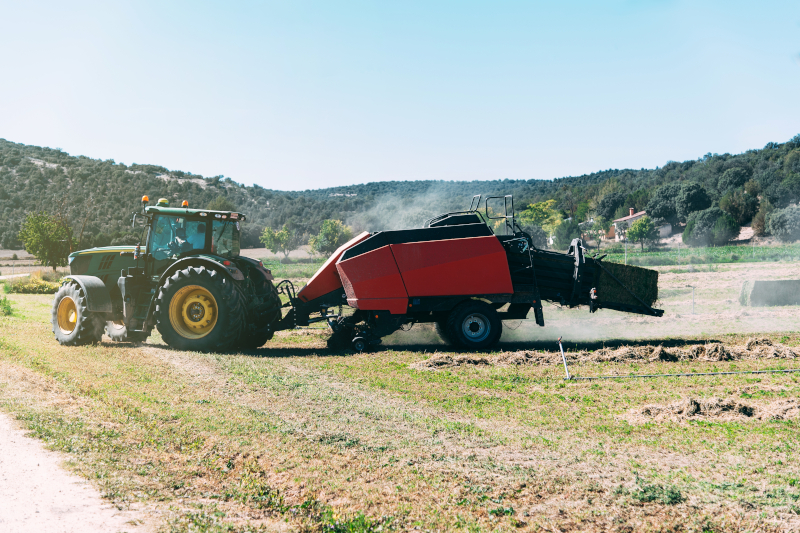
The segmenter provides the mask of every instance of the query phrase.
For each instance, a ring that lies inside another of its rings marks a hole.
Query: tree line
[[[28,213],[48,212],[73,229],[76,248],[139,242],[129,223],[142,195],[209,208],[215,202],[224,202],[249,216],[242,235],[243,247],[262,246],[265,230],[290,234],[294,242],[307,244],[322,231],[324,222],[338,220],[352,232],[418,227],[427,219],[445,211],[465,209],[473,194],[496,195],[513,194],[520,218],[540,240],[553,235],[559,247],[573,235],[593,231],[598,234],[615,219],[627,214],[629,208],[646,211],[654,226],[669,222],[684,229],[685,243],[700,246],[723,242],[738,233],[738,227],[751,222],[756,235],[771,234],[784,241],[800,239],[800,211],[794,206],[800,199],[800,134],[785,143],[774,143],[739,154],[707,154],[695,160],[671,162],[654,169],[611,169],[584,175],[547,180],[431,181],[381,182],[303,191],[280,191],[257,186],[245,186],[226,176],[208,177],[149,164],[126,164],[66,154],[62,150],[25,145],[0,139],[0,246],[8,249],[21,248],[20,228]],[[550,202],[545,219],[538,220],[530,206]]]

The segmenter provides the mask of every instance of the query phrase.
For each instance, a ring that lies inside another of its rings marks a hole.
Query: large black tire
[[[446,320],[441,320],[436,322],[435,323],[435,329],[438,335],[443,342],[448,345],[453,345],[454,343],[451,337],[448,329]]]
[[[156,325],[164,341],[170,346],[177,349],[199,351],[228,351],[234,348],[244,325],[244,308],[239,294],[232,281],[215,271],[201,266],[188,268],[175,272],[160,289],[156,300],[155,313]]]
[[[102,336],[104,322],[99,315],[89,312],[87,308],[85,294],[77,283],[71,282],[62,286],[55,295],[51,317],[52,329],[57,340],[61,345],[76,346],[99,342]]]
[[[456,346],[469,350],[485,350],[495,345],[499,340],[502,334],[502,323],[495,309],[487,303],[476,300],[470,300],[462,303],[452,310],[447,319],[447,330],[450,337]]]
[[[237,342],[236,347],[237,349],[248,350],[258,349],[274,337],[274,332],[269,329],[263,329],[243,334]]]
[[[124,322],[109,320],[105,322],[105,333],[113,342],[141,342],[145,341],[147,337],[144,333],[138,332],[128,332]]]
[[[244,350],[253,350],[261,347],[274,337],[274,330],[270,327],[263,327],[256,329],[256,325],[249,324],[242,329],[241,335],[236,344],[236,348]],[[265,321],[270,326],[272,326],[282,318],[281,309],[281,300],[276,288],[269,282],[270,292],[267,300],[273,309],[268,315],[260,317],[261,327]]]

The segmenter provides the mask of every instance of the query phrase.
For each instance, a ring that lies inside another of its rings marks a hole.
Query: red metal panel
[[[298,292],[298,298],[305,302],[309,301],[329,293],[343,286],[336,266],[336,262],[347,249],[364,240],[371,235],[367,232],[363,232],[337,249],[309,281],[307,285]]]
[[[409,297],[493,294],[512,294],[513,290],[506,253],[502,245],[495,236],[396,244],[392,244],[391,248],[402,276]]]
[[[400,274],[389,246],[382,247],[344,261],[339,261],[336,265],[348,299],[407,298],[407,294]]]
[[[392,314],[406,314],[408,303],[408,298],[384,298],[382,299],[348,299],[347,301],[349,306],[362,310],[387,310]]]

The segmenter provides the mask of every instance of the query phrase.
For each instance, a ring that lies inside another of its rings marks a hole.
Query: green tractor
[[[52,312],[52,326],[56,338],[61,345],[80,345],[99,341],[104,331],[114,341],[143,342],[155,326],[168,346],[180,349],[204,351],[220,351],[258,348],[273,336],[276,324],[281,320],[281,301],[271,273],[260,261],[240,256],[239,242],[240,226],[246,216],[237,212],[189,209],[186,201],[181,208],[169,207],[169,202],[163,198],[154,206],[148,205],[149,199],[144,196],[142,212],[134,215],[133,224],[144,221],[144,245],[103,247],[75,252],[69,256],[70,275],[55,296]]]

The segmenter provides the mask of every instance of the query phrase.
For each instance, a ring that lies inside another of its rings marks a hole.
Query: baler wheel
[[[351,341],[351,346],[354,351],[358,353],[364,352],[367,347],[367,343],[365,339],[361,337],[356,337]]]
[[[447,321],[447,329],[454,343],[459,347],[470,350],[483,350],[491,347],[499,341],[502,333],[502,323],[495,309],[487,303],[476,300],[469,300],[459,305],[451,311]]]

